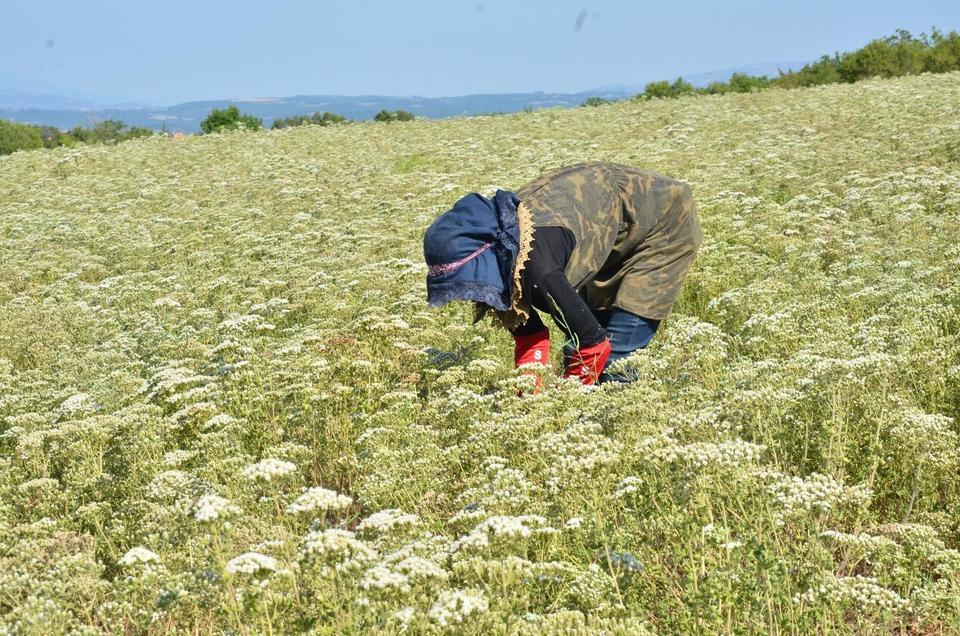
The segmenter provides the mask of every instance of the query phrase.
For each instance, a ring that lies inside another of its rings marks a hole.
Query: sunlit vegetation
[[[960,339],[960,179],[960,73],[946,73],[790,90],[781,89],[393,125],[306,126],[251,134],[239,132],[23,152],[0,158],[0,630],[17,633],[646,633],[955,633],[960,630]],[[557,350],[542,393],[518,398],[510,335],[491,324],[471,325],[469,306],[426,307],[421,239],[426,226],[465,192],[517,188],[548,169],[593,158],[649,168],[691,183],[706,237],[679,301],[650,346],[623,363],[641,378],[636,383],[592,388],[557,379]]]

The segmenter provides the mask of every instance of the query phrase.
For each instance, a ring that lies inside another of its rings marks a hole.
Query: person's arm
[[[533,307],[549,314],[566,335],[573,346],[577,348],[597,344],[605,339],[606,335],[593,313],[566,278],[565,267],[575,246],[574,237],[568,229],[561,227],[535,227],[531,254],[521,274],[522,292]],[[532,317],[523,328],[523,333],[531,333],[545,327],[539,318]]]
[[[533,307],[547,312],[564,332],[575,351],[566,362],[564,377],[574,377],[584,384],[595,384],[603,370],[611,351],[609,338],[584,300],[574,289],[566,278],[565,268],[575,245],[575,239],[570,231],[561,227],[539,227],[534,232],[533,251],[521,275],[522,292]],[[542,332],[516,338],[518,352],[522,346],[534,344],[549,351],[549,341],[547,328],[542,326]],[[542,323],[538,316],[535,323],[532,316],[526,328],[531,332],[541,327]]]

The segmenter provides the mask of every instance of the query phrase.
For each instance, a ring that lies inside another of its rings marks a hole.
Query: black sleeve
[[[519,327],[515,328],[512,332],[512,335],[517,336],[525,336],[533,334],[543,330],[546,327],[539,315],[536,311],[532,311],[530,316],[527,322]]]
[[[564,271],[575,244],[574,236],[568,229],[560,227],[538,227],[534,230],[531,254],[521,274],[522,294],[534,308],[549,314],[571,342],[580,347],[600,343],[606,335],[593,313],[567,280]],[[535,311],[529,321],[513,333],[517,335],[527,335],[543,329],[542,321]]]

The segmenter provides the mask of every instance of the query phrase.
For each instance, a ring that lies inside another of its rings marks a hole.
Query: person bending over
[[[564,375],[588,384],[629,379],[606,371],[609,364],[647,345],[672,308],[703,238],[697,210],[688,184],[648,171],[609,162],[589,162],[568,166],[543,175],[514,192],[498,189],[491,200],[474,192],[463,197],[431,224],[424,235],[424,256],[428,269],[426,285],[429,305],[440,306],[454,300],[475,302],[474,323],[491,311],[515,337],[515,366],[531,363],[549,364],[550,336],[537,311],[547,312],[565,336]]]

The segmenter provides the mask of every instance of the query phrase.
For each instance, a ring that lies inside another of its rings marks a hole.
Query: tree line
[[[726,82],[713,82],[704,87],[696,88],[681,77],[672,82],[663,80],[648,83],[643,92],[633,96],[634,100],[677,97],[692,94],[718,94],[751,92],[772,87],[795,88],[837,83],[851,83],[873,77],[894,77],[919,74],[924,72],[939,73],[960,70],[960,36],[955,30],[945,34],[934,28],[930,35],[913,36],[908,30],[898,30],[894,35],[874,40],[854,51],[823,56],[817,61],[806,65],[797,71],[782,72],[774,78],[736,73]],[[590,97],[581,106],[597,106],[611,101],[598,97]]]
[[[24,124],[0,119],[0,155],[8,154],[21,149],[53,148],[61,146],[71,147],[81,143],[87,144],[96,143],[116,143],[130,139],[152,135],[155,131],[142,127],[128,127],[124,122],[111,119],[105,120],[87,128],[78,126],[66,131],[62,131],[52,126]]]
[[[111,119],[99,122],[88,128],[78,126],[64,132],[52,126],[25,124],[0,119],[0,156],[16,151],[65,146],[71,147],[79,143],[89,144],[98,143],[115,143],[135,138],[157,134],[152,129],[141,127],[128,127],[124,122]],[[200,124],[201,131],[206,134],[221,132],[227,130],[258,130],[264,127],[262,119],[241,112],[237,106],[233,105],[223,109],[213,109]],[[311,114],[299,115],[273,120],[272,129],[279,129],[310,124],[323,126],[351,122],[346,117],[330,112],[318,112]],[[413,114],[403,110],[390,111],[382,110],[373,117],[373,121],[384,122],[409,121],[416,118]]]
[[[263,127],[262,119],[242,113],[237,106],[231,106],[225,109],[214,109],[201,123],[201,129],[205,134],[237,129],[256,130]],[[325,111],[275,119],[272,124],[272,129],[280,129],[305,125],[316,125],[325,126],[352,121],[335,113]],[[409,121],[416,118],[413,114],[404,110],[397,110],[393,111],[381,110],[372,119],[378,122],[386,122]]]

